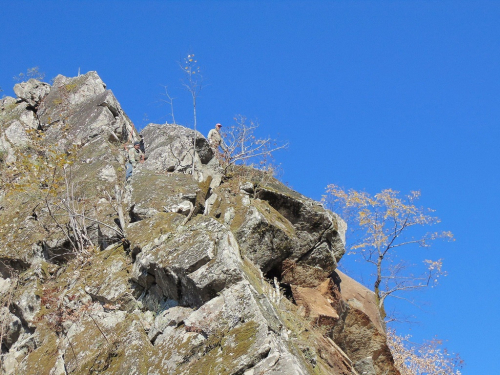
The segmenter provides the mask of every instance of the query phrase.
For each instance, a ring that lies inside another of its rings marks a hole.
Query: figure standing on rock
[[[221,156],[221,155],[218,150],[220,146],[224,152],[227,152],[227,147],[222,138],[221,133],[220,135],[220,130],[222,126],[219,122],[218,122],[213,130],[212,128],[208,134],[208,140],[214,154],[218,159],[220,162]]]
[[[128,154],[128,160],[126,166],[126,180],[128,180],[132,174],[133,170],[134,169],[135,169],[138,163],[143,163],[144,161],[144,153],[141,149],[141,143],[139,142],[134,142],[134,144],[133,148],[129,149]]]

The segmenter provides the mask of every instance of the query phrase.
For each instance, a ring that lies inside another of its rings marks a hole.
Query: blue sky
[[[174,100],[176,121],[192,127],[190,95],[181,88],[179,62],[189,51],[197,56],[206,84],[198,99],[198,127],[205,135],[217,121],[228,126],[237,113],[260,121],[260,136],[270,135],[289,142],[291,147],[275,156],[284,171],[282,179],[303,194],[319,200],[329,183],[374,193],[388,187],[403,192],[422,190],[421,204],[435,209],[442,222],[438,229],[453,231],[455,243],[436,243],[431,250],[407,254],[410,261],[416,263],[428,257],[443,258],[448,275],[437,287],[417,296],[423,308],[397,303],[403,314],[417,315],[418,325],[400,327],[401,332],[410,332],[417,340],[437,336],[447,340],[448,349],[460,353],[467,363],[464,374],[498,374],[496,360],[500,330],[497,319],[500,306],[499,277],[500,252],[494,236],[500,226],[499,209],[500,73],[500,2],[496,1],[104,1],[0,1],[0,86],[6,95],[12,95],[13,77],[37,65],[49,80],[59,74],[70,76],[96,69],[139,129],[149,122],[163,123],[169,119],[169,108],[161,105],[162,85],[167,85]],[[350,258],[345,266],[355,278],[364,271]]]

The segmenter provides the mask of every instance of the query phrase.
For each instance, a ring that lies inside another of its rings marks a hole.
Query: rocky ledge
[[[0,150],[2,171],[12,171],[30,149],[31,128],[43,133],[42,145],[54,145],[63,155],[73,151],[71,170],[71,194],[53,198],[53,205],[29,196],[30,191],[5,188],[0,197],[1,374],[298,374],[397,374],[385,338],[384,326],[375,306],[373,293],[335,269],[344,252],[346,224],[334,213],[323,208],[320,204],[292,190],[268,174],[242,165],[223,174],[204,136],[182,126],[150,124],[142,131],[148,159],[135,170],[131,179],[125,184],[125,145],[140,137],[114,96],[94,71],[75,78],[58,76],[52,85],[33,80],[15,86],[16,97],[0,100]],[[94,246],[75,252],[76,232],[64,204],[69,199],[85,213],[84,235]],[[18,175],[12,184],[27,177]]]

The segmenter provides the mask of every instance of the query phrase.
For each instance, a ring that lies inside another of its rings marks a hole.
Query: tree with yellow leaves
[[[409,271],[406,263],[396,258],[401,249],[413,246],[429,248],[434,240],[441,239],[453,240],[453,234],[448,231],[423,233],[416,228],[436,224],[441,221],[432,215],[433,210],[419,207],[415,204],[421,193],[415,190],[408,195],[400,197],[398,192],[390,189],[386,189],[372,196],[364,192],[359,192],[351,189],[347,191],[331,183],[327,187],[324,202],[345,219],[354,236],[348,249],[349,253],[359,253],[374,269],[374,282],[373,287],[381,317],[386,319],[385,305],[386,298],[390,296],[403,299],[401,292],[419,289],[435,284],[440,276],[445,274],[442,268],[442,260],[424,260],[426,271],[421,274],[415,275]]]
[[[400,336],[392,329],[387,330],[387,341],[392,353],[395,365],[402,375],[461,375],[460,369],[463,367],[463,361],[458,354],[449,353],[446,349],[442,347],[442,340],[434,339],[426,342],[420,345],[415,344],[410,341],[411,335],[404,336]]]

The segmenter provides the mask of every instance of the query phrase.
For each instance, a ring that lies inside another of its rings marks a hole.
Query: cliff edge
[[[376,308],[373,293],[335,269],[344,252],[346,224],[336,214],[286,186],[267,173],[243,165],[223,172],[204,135],[174,124],[150,124],[139,134],[112,93],[95,72],[72,78],[57,76],[52,86],[32,79],[13,88],[18,98],[7,97],[0,100],[0,154],[3,184],[0,200],[0,256],[1,374],[246,374],[319,374],[398,375],[386,343],[384,327]],[[126,145],[139,139],[143,136],[147,159],[135,169],[129,181],[125,182]]]

